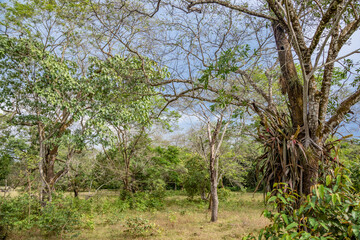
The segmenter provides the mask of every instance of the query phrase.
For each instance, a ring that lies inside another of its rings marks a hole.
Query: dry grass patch
[[[219,218],[218,223],[209,223],[210,213],[207,208],[207,204],[198,200],[190,201],[184,196],[171,196],[166,198],[163,210],[150,212],[127,211],[121,214],[121,220],[113,225],[100,224],[106,216],[102,216],[98,221],[99,224],[95,224],[95,229],[82,231],[81,235],[75,239],[165,239],[195,239],[199,240],[220,239],[241,239],[241,237],[249,233],[258,231],[269,223],[261,214],[264,208],[262,194],[257,194],[254,195],[249,193],[232,193],[231,197],[228,201],[220,203]],[[139,217],[148,220],[155,225],[156,231],[142,235],[131,235],[126,232],[126,220],[133,217]]]

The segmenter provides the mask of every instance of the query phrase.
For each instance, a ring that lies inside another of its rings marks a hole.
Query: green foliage
[[[14,129],[10,130],[9,124],[4,123],[4,125],[1,124],[4,119],[0,119],[0,128],[5,128],[0,133],[0,141],[2,144],[0,147],[0,185],[3,184],[2,180],[6,179],[11,180],[7,178],[13,173],[13,168],[21,162],[26,154],[29,159],[33,149],[30,149],[29,145],[26,141],[26,139],[21,131],[15,131]],[[21,175],[21,170],[17,168],[17,175]],[[7,116],[1,116],[1,118],[5,118]],[[11,184],[11,181],[8,181],[8,184]]]
[[[299,208],[293,208],[299,196],[293,192],[285,185],[281,188],[275,188],[272,193],[267,195],[267,201],[280,211],[275,213],[267,210],[264,211],[264,216],[271,220],[273,223],[261,231],[258,239],[360,239],[360,197],[353,192],[351,179],[346,174],[348,171],[344,169],[336,168],[333,176],[327,175],[325,184],[319,184],[314,187],[313,193],[307,196],[302,202]],[[256,239],[252,235],[243,239]]]
[[[137,192],[133,194],[128,194],[123,201],[125,201],[128,205],[130,209],[138,210],[140,211],[144,211],[152,209],[161,209],[163,206],[163,202],[165,195],[165,193],[161,189],[158,193],[157,191],[151,192]]]
[[[9,230],[23,230],[30,229],[35,227],[38,228],[46,234],[58,234],[69,231],[72,231],[80,226],[80,213],[77,208],[76,208],[72,198],[68,197],[54,196],[53,202],[48,202],[45,207],[41,207],[39,201],[35,198],[26,194],[23,194],[18,197],[12,198],[1,198],[0,207],[0,225],[5,227]]]
[[[128,229],[124,230],[134,236],[143,236],[147,234],[155,235],[160,233],[160,231],[157,225],[153,223],[152,224],[149,220],[139,217],[133,217],[135,218],[130,218],[126,220],[126,228]]]
[[[359,193],[360,189],[360,158],[359,154],[360,148],[360,141],[356,139],[352,139],[351,141],[341,141],[339,146],[337,147],[339,148],[338,153],[338,158],[343,160],[342,162],[346,167],[347,169],[351,169],[350,176],[351,179],[353,183],[353,186]]]
[[[204,84],[206,89],[207,85],[208,86],[210,78],[218,78],[224,80],[225,80],[227,76],[231,73],[235,72],[238,68],[237,63],[238,63],[240,59],[247,57],[250,50],[250,46],[248,45],[244,45],[242,46],[238,46],[233,49],[228,49],[222,53],[218,60],[215,64],[211,64],[208,68],[203,71],[203,75],[202,76],[199,80],[199,82]]]
[[[239,190],[244,189],[245,185],[247,187],[256,188],[257,179],[258,175],[255,175],[255,166],[256,158],[260,155],[259,148],[256,143],[252,142],[248,139],[244,137],[240,138],[236,142],[232,143],[232,139],[223,142],[222,147],[222,154],[219,158],[219,166],[220,170],[223,174],[222,180],[222,184],[227,187],[231,188],[234,190]]]
[[[199,156],[195,156],[193,157],[187,161],[185,167],[187,168],[188,172],[187,176],[184,183],[184,187],[186,191],[188,196],[191,198],[198,194],[200,195],[200,194],[204,195],[206,193],[210,191],[210,178],[209,173],[206,162],[200,157]]]
[[[40,205],[38,201],[32,197],[31,198],[28,194],[24,194],[20,196],[15,198],[0,198],[0,225],[4,227],[9,230],[15,229],[19,230],[28,229],[32,228],[36,223],[37,218],[36,213],[40,213]]]
[[[231,194],[231,190],[224,188],[219,188],[217,192],[218,194],[218,199],[221,201],[226,201],[230,198]]]
[[[11,120],[11,124],[18,126],[36,127],[44,129],[45,148],[55,157],[59,152],[60,146],[70,147],[82,150],[85,146],[85,141],[91,138],[91,142],[102,141],[110,145],[119,137],[113,134],[113,128],[130,129],[135,123],[141,125],[138,131],[143,132],[145,127],[149,127],[154,117],[154,102],[162,104],[153,97],[154,89],[145,84],[149,81],[162,79],[167,73],[150,60],[142,60],[134,56],[122,57],[116,55],[105,60],[100,60],[96,58],[89,58],[89,68],[84,70],[86,74],[81,73],[76,62],[70,61],[59,57],[51,52],[44,50],[45,46],[31,38],[27,39],[17,39],[4,36],[0,36],[0,89],[0,110],[16,113]],[[43,166],[47,169],[51,166]],[[31,134],[36,136],[36,132]],[[52,182],[57,182],[54,178]]]
[[[0,155],[0,180],[6,179],[6,178],[10,172],[10,168],[12,161],[12,159],[10,155],[6,153]]]
[[[47,203],[45,207],[42,209],[41,214],[36,223],[39,228],[47,234],[58,234],[64,232],[73,230],[80,225],[80,215],[76,208],[73,207],[73,202],[72,198],[68,197],[58,197]]]
[[[95,82],[90,91],[95,92],[94,99],[104,104],[99,105],[94,112],[97,117],[94,122],[100,129],[105,122],[110,123],[114,126],[127,128],[130,124],[134,122],[146,125],[150,123],[150,116],[153,114],[155,98],[149,96],[154,93],[153,88],[147,86],[145,83],[150,80],[157,81],[167,74],[153,62],[148,59],[144,64],[139,58],[129,56],[127,59],[117,55],[104,61],[94,58],[90,59],[91,64],[89,68],[89,78]]]
[[[186,170],[183,163],[187,157],[183,150],[178,147],[169,145],[171,146],[163,147],[160,146],[153,148],[148,149],[155,155],[151,159],[152,165],[145,169],[145,174],[148,180],[146,181],[149,189],[158,190],[166,188],[167,189],[179,189],[183,185],[184,177]]]

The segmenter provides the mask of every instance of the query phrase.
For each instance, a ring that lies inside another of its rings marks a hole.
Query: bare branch
[[[351,107],[356,103],[360,101],[360,89],[359,89],[341,103],[337,109],[335,113],[326,123],[324,127],[324,135],[327,135],[342,122],[345,116],[350,110]]]
[[[189,1],[188,10],[191,11],[194,6],[202,4],[206,4],[213,3],[235,10],[254,16],[270,20],[275,21],[279,20],[271,16],[261,13],[249,10],[248,8],[243,7],[235,5],[232,4],[226,1],[218,0],[198,0],[196,1]]]

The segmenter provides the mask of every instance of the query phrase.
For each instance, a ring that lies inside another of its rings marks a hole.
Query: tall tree
[[[319,163],[330,161],[329,155],[326,149],[326,141],[329,136],[351,110],[352,106],[360,100],[360,89],[352,87],[352,92],[336,105],[335,109],[331,109],[329,105],[332,84],[334,81],[335,63],[347,58],[352,54],[359,53],[359,49],[355,49],[347,54],[340,55],[341,51],[360,26],[360,5],[354,0],[310,1],[299,1],[291,0],[279,1],[267,0],[264,5],[262,2],[251,4],[239,1],[233,4],[229,1],[213,0],[199,0],[197,1],[188,1],[188,10],[197,12],[206,11],[206,7],[200,5],[216,4],[253,18],[259,19],[264,23],[262,31],[266,31],[266,27],[271,26],[274,42],[273,49],[277,50],[280,72],[280,87],[288,105],[289,119],[279,112],[271,91],[273,79],[270,75],[271,71],[261,70],[269,80],[269,91],[265,91],[256,78],[258,72],[239,64],[234,64],[235,69],[228,69],[243,78],[249,87],[265,100],[265,105],[244,96],[239,96],[227,90],[227,94],[237,101],[232,101],[238,105],[246,105],[260,116],[265,130],[262,136],[264,143],[270,147],[266,155],[265,168],[269,172],[271,166],[276,166],[274,174],[268,172],[266,183],[270,184],[280,181],[287,182],[301,193],[309,194],[312,186],[317,182],[319,170]],[[206,88],[212,92],[218,92],[220,88],[216,88],[209,84]],[[354,66],[349,59],[345,68],[351,71]],[[259,59],[260,64],[264,63],[266,56],[262,55]],[[277,149],[276,144],[280,146],[275,154],[270,153],[270,149]],[[270,141],[273,136],[279,140],[273,145]],[[357,78],[353,78],[353,86],[357,86]]]

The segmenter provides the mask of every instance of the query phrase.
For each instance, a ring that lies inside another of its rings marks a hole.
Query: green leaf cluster
[[[330,239],[359,239],[360,235],[360,198],[353,190],[351,181],[347,174],[349,170],[336,168],[333,175],[327,175],[325,184],[319,184],[314,187],[312,194],[308,195],[302,202],[298,209],[294,207],[299,196],[290,189],[287,185],[283,185],[283,188],[274,189],[272,194],[268,193],[267,202],[279,210],[275,213],[268,210],[264,210],[264,216],[271,220],[273,223],[261,231],[257,239],[317,239],[321,240]],[[256,239],[252,235],[243,239]]]

